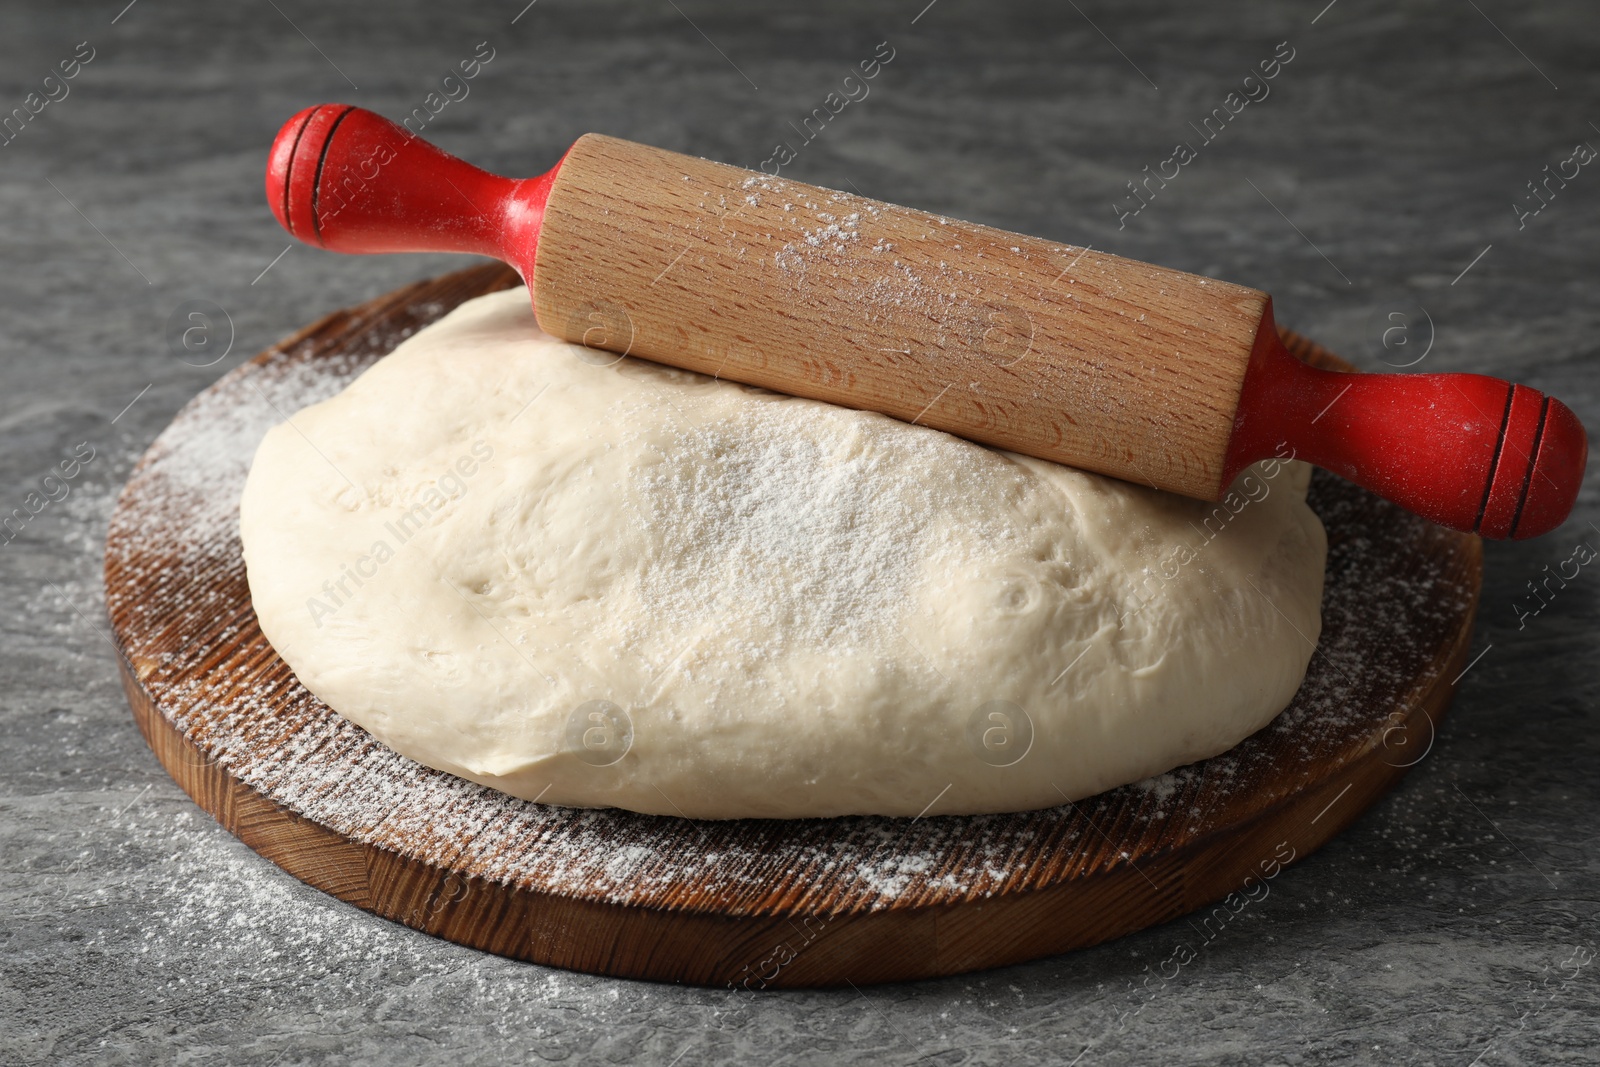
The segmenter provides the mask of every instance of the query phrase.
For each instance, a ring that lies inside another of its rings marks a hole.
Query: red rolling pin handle
[[[1576,498],[1586,463],[1587,443],[1582,425],[1565,405],[1524,386],[1472,374],[1354,374],[1316,370],[1293,358],[1278,339],[1269,300],[1249,359],[1225,463],[1224,488],[1250,462],[1286,453],[1325,467],[1441,525],[1494,538],[1528,538],[1550,531],[1566,519]],[[267,199],[281,224],[295,237],[323,248],[347,253],[441,251],[483,254],[508,262],[531,286],[540,225],[560,163],[542,176],[518,181],[491,175],[449,155],[378,115],[347,105],[322,105],[300,112],[282,128],[271,150],[266,178]]]
[[[544,208],[559,164],[544,175],[519,181],[489,174],[446,153],[375,113],[348,105],[329,104],[309,108],[295,115],[279,132],[270,152],[266,176],[266,197],[279,222],[297,239],[332,251],[350,253],[439,251],[481,254],[500,259],[515,267],[530,284]]]
[[[1566,519],[1574,503],[1586,465],[1588,439],[1580,422],[1563,403],[1530,388],[1477,374],[1370,374],[1317,370],[1295,359],[1279,341],[1269,302],[1247,371],[1229,450],[1225,482],[1254,460],[1288,453],[1332,471],[1440,525],[1497,539],[1524,539],[1552,531]]]

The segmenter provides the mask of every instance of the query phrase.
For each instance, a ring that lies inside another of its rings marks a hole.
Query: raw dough
[[[241,531],[253,600],[263,631],[307,688],[399,753],[530,800],[706,818],[981,813],[1054,806],[1219,753],[1269,722],[1296,692],[1318,636],[1326,536],[1304,499],[1309,468],[1273,460],[1245,472],[1224,504],[1206,504],[969,443],[936,430],[563,344],[539,333],[524,288],[476,299],[404,343],[333,399],[299,411],[262,440],[241,503]]]

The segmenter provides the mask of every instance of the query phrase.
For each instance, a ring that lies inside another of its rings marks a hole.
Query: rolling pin
[[[582,136],[547,174],[519,181],[486,174],[364,108],[329,104],[303,110],[282,128],[269,155],[265,192],[277,218],[294,238],[345,253],[441,251],[488,255],[512,265],[527,282],[541,330],[569,341],[788,393],[879,412],[988,444],[1201,499],[1220,500],[1245,466],[1271,456],[1307,459],[1441,525],[1494,538],[1530,538],[1560,526],[1573,505],[1587,461],[1586,432],[1567,406],[1530,388],[1482,375],[1347,373],[1314,369],[1293,358],[1279,339],[1269,294],[1246,287],[944,217],[600,135]]]

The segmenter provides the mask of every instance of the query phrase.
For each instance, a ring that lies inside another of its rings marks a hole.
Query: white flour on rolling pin
[[[1319,634],[1325,534],[1304,499],[1309,467],[1272,460],[1246,471],[1223,504],[1208,504],[976,445],[932,429],[567,345],[539,333],[523,288],[476,299],[405,342],[336,397],[298,412],[263,439],[245,487],[240,522],[252,597],[264,633],[308,689],[402,755],[530,800],[706,818],[983,813],[1053,806],[1223,752],[1271,720],[1296,691]]]

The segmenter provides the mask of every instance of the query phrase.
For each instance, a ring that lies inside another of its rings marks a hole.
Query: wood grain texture
[[[1323,637],[1299,694],[1274,722],[1223,756],[1072,805],[1009,816],[708,822],[534,805],[420,766],[389,751],[307,693],[261,635],[251,608],[237,534],[237,502],[255,439],[299,402],[335,392],[402,339],[467,298],[516,284],[513,272],[493,265],[418,284],[321,321],[232,372],[182,410],[133,471],[112,519],[106,550],[107,604],[134,717],[160,761],[196,802],[248,845],[302,880],[354,905],[447,939],[508,956],[597,973],[750,989],[892,981],[998,966],[1085,946],[1223,902],[1190,919],[1199,937],[1214,936],[1289,863],[1320,847],[1426,754],[1466,656],[1482,572],[1479,540],[1433,527],[1346,483],[1319,473],[1310,497],[1330,536]],[[1331,357],[1291,334],[1292,350],[1329,366]]]
[[[586,135],[567,154],[546,207],[535,268],[538,320],[547,333],[648,358],[671,352],[673,364],[781,391],[878,411],[996,445],[1201,498],[1217,499],[1247,361],[1268,297],[1253,289],[922,212],[602,136]]]

